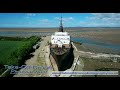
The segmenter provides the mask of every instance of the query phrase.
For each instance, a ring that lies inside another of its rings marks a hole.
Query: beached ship
[[[64,63],[65,58],[69,55],[71,47],[70,36],[68,33],[69,32],[64,32],[63,29],[62,22],[62,18],[61,16],[59,31],[54,33],[55,34],[51,36],[50,49],[50,51],[54,58],[57,64],[59,70],[61,70],[62,64],[63,63]]]

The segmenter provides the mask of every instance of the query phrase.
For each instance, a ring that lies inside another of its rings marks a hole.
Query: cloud
[[[32,13],[27,13],[25,18],[30,18],[36,16],[36,14]]]
[[[103,27],[101,26],[110,27],[120,27],[120,13],[90,13],[93,15],[89,17],[86,17],[86,18],[88,21],[89,22],[81,22],[79,23],[83,25],[83,24],[84,23],[84,25],[88,26],[99,26]]]
[[[67,21],[74,20],[74,18],[72,17],[65,17],[67,18],[62,18],[63,21]],[[60,20],[60,18],[58,17],[56,17],[53,19]]]
[[[93,17],[90,17],[91,20],[99,20],[109,22],[117,22],[115,23],[119,22],[120,24],[120,13],[92,13]]]
[[[59,20],[61,19],[58,17],[54,17],[54,19]]]
[[[32,13],[27,13],[27,16],[36,16],[36,14]]]
[[[63,20],[74,20],[74,18],[73,17],[69,17],[67,18],[63,18]]]
[[[44,23],[48,23],[50,21],[47,19],[41,19],[43,20],[39,20]]]

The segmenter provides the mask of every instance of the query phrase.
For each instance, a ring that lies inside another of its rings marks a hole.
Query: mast
[[[59,32],[63,32],[62,20],[62,16],[61,15],[60,23]]]

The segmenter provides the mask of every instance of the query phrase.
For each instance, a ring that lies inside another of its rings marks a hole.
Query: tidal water
[[[98,47],[102,48],[111,49],[114,51],[120,52],[120,44],[116,44],[105,42],[100,41],[96,40],[94,40],[87,38],[73,38],[72,36],[71,41],[79,42],[83,44],[84,45],[89,45]]]

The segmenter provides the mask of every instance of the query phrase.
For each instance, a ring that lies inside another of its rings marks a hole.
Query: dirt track
[[[43,39],[40,43],[40,47],[33,53],[32,52],[33,57],[29,58],[31,59],[26,60],[25,64],[30,67],[26,68],[28,67],[23,68],[15,75],[13,76],[16,77],[34,77],[47,76],[47,72],[46,74],[47,71],[45,59],[45,52],[46,54],[45,49],[45,45],[46,47],[48,40],[49,42],[50,36],[46,36],[48,37],[43,37]],[[33,67],[34,66],[36,67]],[[21,73],[22,72],[24,73]]]

